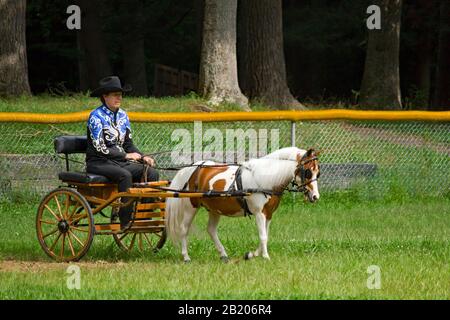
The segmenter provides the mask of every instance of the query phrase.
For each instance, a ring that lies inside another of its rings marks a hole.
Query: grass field
[[[4,203],[0,205],[0,299],[255,299],[450,299],[450,198],[411,199],[390,197],[369,202],[352,196],[352,192],[332,194],[323,194],[320,203],[313,205],[287,197],[274,216],[269,239],[270,262],[259,258],[248,261],[241,259],[244,253],[255,248],[258,242],[254,218],[222,219],[218,231],[232,261],[228,264],[221,263],[213,245],[206,232],[206,214],[202,211],[196,218],[190,239],[191,264],[184,264],[177,248],[168,242],[158,254],[122,253],[108,236],[96,238],[88,254],[78,265],[81,269],[81,290],[69,290],[66,285],[68,264],[52,263],[41,250],[35,237],[34,218],[38,200],[20,204]],[[367,282],[369,275],[367,270],[370,265],[379,266],[381,273],[381,289],[368,289]]]
[[[63,96],[58,96],[42,94],[43,95],[28,97],[26,96],[14,98],[0,98],[0,112],[22,112],[45,113],[66,113],[92,110],[101,104],[99,98],[92,98],[84,94],[78,94]],[[191,94],[183,97],[167,97],[163,98],[147,97],[124,97],[123,106],[128,112],[190,112],[195,105],[206,105],[206,101],[195,94]],[[239,111],[240,109],[237,105],[227,104],[223,104],[215,107],[215,111]],[[267,109],[269,108],[258,105],[253,105],[252,109]]]
[[[30,97],[26,96],[11,98],[6,98],[0,97],[0,112],[22,112],[45,113],[63,113],[76,112],[95,109],[100,103],[98,98],[92,98],[87,94],[78,93],[64,96],[46,94],[42,94]],[[133,97],[124,95],[123,106],[127,111],[140,112],[191,112],[195,106],[202,105],[207,105],[207,101],[196,94],[192,92],[182,97]],[[346,108],[355,107],[341,102],[330,104],[323,103],[319,104],[306,101],[301,101],[305,106],[312,110],[316,109],[337,108]],[[238,105],[225,103],[214,107],[214,111],[243,111]],[[264,105],[256,103],[252,103],[250,107],[254,111],[267,111],[272,109]]]

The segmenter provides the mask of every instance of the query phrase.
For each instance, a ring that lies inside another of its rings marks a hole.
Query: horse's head
[[[320,196],[318,186],[318,180],[320,176],[320,169],[318,157],[319,153],[313,149],[309,149],[303,156],[298,155],[297,158],[298,163],[295,171],[295,175],[294,179],[299,191],[303,192],[306,200],[308,200],[313,203],[319,200]]]

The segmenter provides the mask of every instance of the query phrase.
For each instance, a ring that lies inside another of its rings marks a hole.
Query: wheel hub
[[[68,225],[67,221],[63,220],[58,223],[58,228],[61,233],[67,233],[69,230],[69,223]]]

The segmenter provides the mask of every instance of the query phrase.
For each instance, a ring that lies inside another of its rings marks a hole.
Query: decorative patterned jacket
[[[142,154],[134,145],[132,139],[130,122],[128,116],[124,110],[120,109],[116,112],[111,111],[107,106],[103,105],[92,111],[88,119],[87,132],[87,142],[86,161],[105,160],[107,159],[117,161],[126,162],[125,158],[126,154],[136,152]]]

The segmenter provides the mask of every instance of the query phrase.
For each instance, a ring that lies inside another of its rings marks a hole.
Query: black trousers
[[[87,172],[101,175],[118,184],[118,192],[126,192],[131,187],[133,182],[140,182],[144,171],[144,165],[142,164],[130,162],[118,162],[107,160],[102,161],[89,161],[86,166]],[[119,217],[122,223],[127,223],[131,216],[133,210],[133,206],[131,203],[129,206],[123,207],[119,210]],[[157,170],[150,167],[147,172],[147,181],[159,181],[159,174]],[[122,197],[120,202],[124,203],[128,201],[128,197]],[[150,198],[147,202],[145,198],[142,203],[150,202]]]
[[[118,192],[125,192],[131,187],[133,182],[140,182],[142,175],[144,171],[144,165],[142,164],[130,162],[115,162],[108,160],[100,161],[91,161],[87,162],[86,168],[88,173],[98,174],[106,177],[110,180],[118,184]],[[149,168],[147,175],[147,181],[159,181],[159,174],[157,170],[153,168]]]

